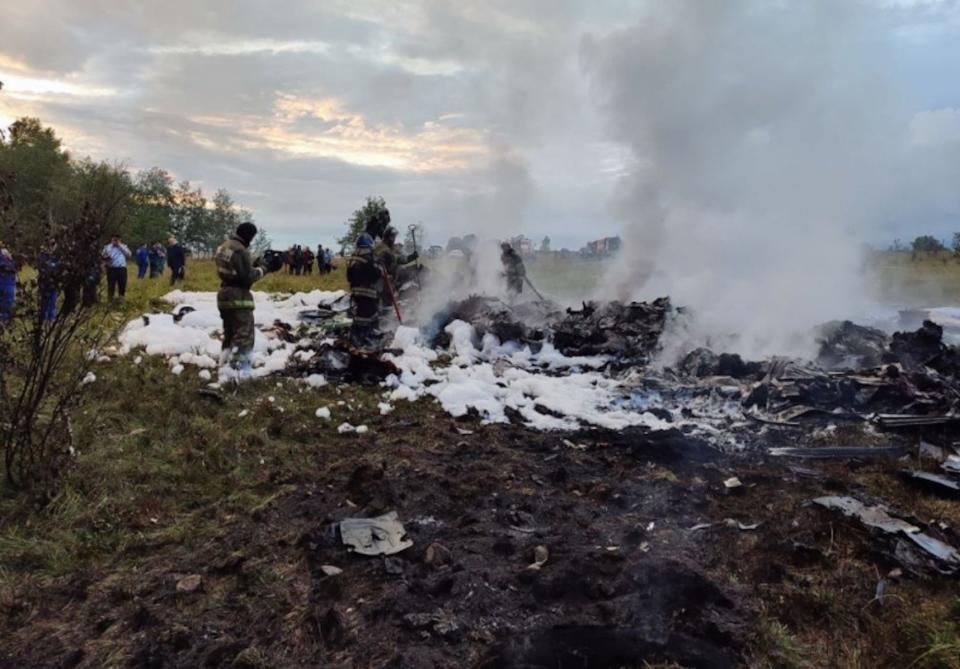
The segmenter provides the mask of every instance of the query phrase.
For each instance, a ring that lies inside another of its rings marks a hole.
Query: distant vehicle
[[[464,258],[465,256],[464,252],[459,249],[452,249],[447,253],[447,257],[454,258]]]
[[[427,249],[426,256],[434,258],[439,257],[443,252],[443,247],[438,245],[432,245]]]

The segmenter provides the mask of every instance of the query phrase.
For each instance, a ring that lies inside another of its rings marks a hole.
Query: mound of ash
[[[495,336],[502,342],[512,341],[535,344],[544,340],[546,326],[562,313],[559,306],[550,301],[530,302],[511,305],[498,299],[479,295],[473,295],[459,302],[452,302],[434,316],[427,329],[436,333],[431,343],[435,347],[445,347],[449,345],[449,334],[445,332],[445,327],[457,319],[471,324],[481,338],[488,333]]]
[[[766,369],[764,363],[752,361],[744,361],[739,355],[727,353],[716,354],[708,349],[701,347],[690,352],[678,363],[677,368],[683,375],[700,378],[721,376],[740,380],[745,379],[758,379],[765,374]]]
[[[472,325],[480,337],[490,333],[503,342],[512,341],[529,344],[533,347],[549,339],[562,354],[569,356],[609,356],[615,366],[645,365],[657,350],[668,316],[673,310],[668,297],[660,298],[652,302],[584,302],[581,309],[568,309],[564,312],[552,301],[538,301],[510,305],[500,300],[482,296],[472,296],[464,300],[452,303],[436,315],[428,330],[437,333],[432,341],[433,347],[449,346],[449,336],[443,329],[454,320],[461,320]]]
[[[832,321],[819,326],[816,333],[819,350],[816,360],[819,366],[826,370],[848,369],[855,370],[877,367],[883,362],[889,341],[887,334],[877,329],[858,325],[848,321]]]
[[[623,303],[615,301],[605,303],[585,302],[580,310],[567,309],[565,317],[552,325],[553,343],[560,352],[569,356],[607,355],[623,366],[645,364],[658,349],[660,339],[666,325],[667,318],[673,311],[669,298],[663,297],[650,302],[637,302]]]

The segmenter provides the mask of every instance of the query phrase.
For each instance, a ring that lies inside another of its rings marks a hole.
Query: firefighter
[[[374,254],[377,264],[382,268],[389,279],[394,291],[398,291],[403,282],[400,280],[402,271],[406,265],[418,260],[418,254],[414,253],[407,255],[402,254],[396,245],[397,231],[394,227],[388,226],[384,231],[382,239],[374,246]],[[381,296],[381,301],[384,307],[390,307],[397,295],[391,296],[390,290],[385,281],[381,281],[379,285]]]
[[[523,260],[513,247],[507,242],[501,243],[501,260],[504,270],[502,276],[506,277],[507,293],[511,300],[522,294],[526,272]]]
[[[373,238],[367,233],[362,233],[357,240],[354,252],[347,263],[347,278],[350,286],[352,321],[350,335],[354,343],[359,346],[371,345],[378,334],[380,304],[380,295],[378,287],[382,279],[382,267],[378,264],[374,254]]]
[[[251,290],[252,285],[263,277],[269,269],[262,267],[259,259],[254,262],[248,249],[257,232],[256,226],[250,222],[243,222],[237,228],[235,234],[219,246],[214,257],[221,285],[217,295],[217,302],[223,326],[223,341],[221,357],[221,367],[228,365],[238,373],[238,378],[250,378],[252,370],[251,355],[255,342],[254,300]]]

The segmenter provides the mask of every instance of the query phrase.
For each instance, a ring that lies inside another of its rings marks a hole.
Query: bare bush
[[[80,213],[66,212],[61,222],[55,222],[52,213],[44,242],[31,248],[18,233],[15,220],[7,226],[13,232],[10,245],[21,268],[32,268],[35,272],[21,271],[17,284],[17,299],[10,321],[0,328],[0,448],[3,452],[6,481],[12,487],[42,493],[51,492],[74,447],[70,415],[83,401],[83,388],[99,351],[115,334],[104,311],[93,304],[98,301],[101,245],[130,194],[124,183],[93,170],[84,181],[85,198]]]

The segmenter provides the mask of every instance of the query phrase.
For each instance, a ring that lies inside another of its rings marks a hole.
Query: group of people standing
[[[133,257],[138,267],[138,278],[144,278],[149,268],[151,278],[162,275],[164,262],[169,265],[171,273],[171,285],[185,277],[186,254],[182,246],[172,236],[166,249],[155,242],[148,251],[147,244],[141,244],[134,255],[118,235],[113,235],[94,260],[83,262],[84,266],[77,268],[75,259],[64,258],[55,241],[48,242],[37,256],[36,263],[40,316],[45,321],[53,321],[59,313],[71,313],[75,308],[93,306],[98,300],[98,291],[105,268],[108,298],[110,302],[125,298],[128,276],[127,262]],[[6,246],[0,241],[0,325],[9,322],[12,317],[17,297],[17,280],[20,264]]]
[[[293,245],[284,253],[284,261],[288,274],[298,275],[312,275],[315,260],[319,274],[329,274],[332,270],[333,253],[329,248],[325,249],[319,243],[315,254],[309,246]]]
[[[186,255],[184,249],[172,235],[168,241],[168,246],[164,247],[158,240],[148,246],[145,242],[137,248],[134,258],[138,269],[138,279],[143,279],[147,277],[149,271],[149,278],[157,278],[163,275],[165,266],[169,266],[171,272],[170,277],[170,284],[174,285],[177,281],[185,279]]]

